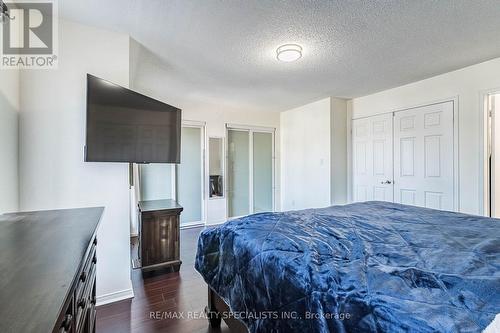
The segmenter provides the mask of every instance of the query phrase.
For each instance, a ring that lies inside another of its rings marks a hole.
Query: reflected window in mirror
[[[209,140],[209,198],[222,198],[224,195],[223,175],[224,173],[223,165],[224,157],[224,151],[223,138],[217,137],[210,137]]]

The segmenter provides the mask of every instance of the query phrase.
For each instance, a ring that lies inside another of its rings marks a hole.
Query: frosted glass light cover
[[[302,56],[302,48],[300,45],[294,44],[286,44],[281,46],[276,50],[277,54],[277,59],[284,62],[292,62],[297,60],[301,58]]]

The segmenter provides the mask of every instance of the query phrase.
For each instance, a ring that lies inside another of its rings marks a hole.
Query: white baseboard
[[[196,222],[192,223],[188,223],[180,226],[180,230],[203,227],[205,226],[205,223],[203,222]]]
[[[96,302],[96,306],[99,306],[119,301],[132,298],[134,297],[134,293],[132,288],[128,289],[111,293],[95,297],[97,298]]]
[[[225,220],[219,220],[213,221],[209,223],[208,223],[204,226],[208,227],[211,226],[215,226],[223,224],[229,220],[223,219]]]

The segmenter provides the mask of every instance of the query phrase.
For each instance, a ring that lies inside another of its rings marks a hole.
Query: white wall
[[[30,210],[95,206],[106,206],[105,212],[98,231],[97,293],[99,302],[118,297],[131,296],[129,229],[129,208],[128,165],[124,163],[84,163],[84,156],[86,100],[86,74],[90,73],[124,86],[129,85],[129,37],[124,35],[65,21],[59,21],[59,70],[26,70],[21,73],[20,164],[20,205],[22,210]]]
[[[495,88],[500,88],[500,58],[492,60],[414,83],[380,92],[375,94],[353,99],[350,106],[353,119],[397,110],[424,104],[458,97],[459,125],[459,181],[460,211],[475,214],[482,214],[482,206],[480,198],[482,194],[481,176],[482,170],[480,154],[482,143],[480,132],[480,122],[482,115],[482,102],[480,98],[481,92]]]
[[[347,148],[348,144],[347,139],[347,100],[332,97],[331,100],[331,178],[331,205],[339,205],[347,203]]]
[[[329,206],[331,202],[330,176],[331,172],[330,164],[331,160],[331,99],[328,98],[312,103],[281,113],[281,146],[282,150],[281,159],[281,210],[291,210]]]
[[[18,164],[18,121],[19,99],[19,70],[3,70],[0,76],[0,176],[0,214],[7,212],[14,212],[18,210],[19,206],[19,187]]]

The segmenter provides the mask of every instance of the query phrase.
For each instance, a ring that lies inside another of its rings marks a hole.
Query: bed
[[[221,317],[251,332],[480,332],[490,324],[500,309],[500,220],[456,213],[383,202],[364,202],[318,209],[272,213],[260,213],[233,220],[220,226],[203,231],[199,239],[195,267],[208,284],[209,296],[208,314],[214,326]],[[229,308],[231,315],[221,316],[220,312]]]

